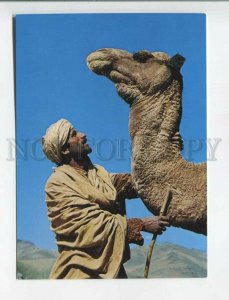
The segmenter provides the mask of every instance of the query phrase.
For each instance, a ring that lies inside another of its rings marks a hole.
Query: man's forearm
[[[112,182],[117,191],[117,199],[131,199],[138,198],[138,194],[134,187],[131,174],[127,173],[121,173],[117,174],[112,174],[111,176]]]

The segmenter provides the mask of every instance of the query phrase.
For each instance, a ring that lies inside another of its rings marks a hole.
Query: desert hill
[[[207,257],[206,253],[195,249],[189,249],[173,244],[157,244],[154,250],[149,274],[149,278],[194,278],[207,277]],[[38,248],[32,243],[27,241],[17,240],[17,277],[24,279],[47,279],[56,257],[56,252]],[[148,246],[143,246],[141,247],[134,247],[131,251],[131,260],[124,264],[129,278],[143,278],[145,262],[148,250]]]

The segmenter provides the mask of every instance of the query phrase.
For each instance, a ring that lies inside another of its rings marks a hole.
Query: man
[[[58,166],[48,180],[45,188],[48,211],[48,216],[51,222],[51,229],[55,232],[59,255],[50,274],[50,278],[58,279],[93,278],[127,278],[123,265],[129,258],[129,243],[133,242],[140,245],[144,243],[141,231],[161,234],[169,224],[165,217],[150,217],[142,219],[135,218],[127,220],[125,216],[124,198],[136,198],[138,194],[134,191],[130,174],[110,174],[102,167],[98,165],[93,165],[88,155],[93,151],[87,143],[86,135],[77,131],[66,119],[61,119],[48,128],[42,140],[43,150],[47,157]]]

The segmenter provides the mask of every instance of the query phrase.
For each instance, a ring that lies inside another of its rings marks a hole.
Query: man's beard
[[[85,144],[83,149],[83,153],[88,154],[90,154],[92,152],[92,148],[87,144]]]
[[[74,159],[78,160],[85,159],[88,155],[89,154],[92,152],[92,148],[87,144],[83,144],[85,145],[78,145],[77,150],[74,154]]]

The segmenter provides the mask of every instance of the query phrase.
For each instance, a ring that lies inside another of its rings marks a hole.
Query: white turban
[[[42,141],[43,150],[48,159],[57,164],[57,165],[61,164],[62,158],[61,152],[62,148],[66,143],[68,140],[70,132],[73,128],[73,125],[68,121],[64,119],[60,119],[60,120],[50,126],[47,130],[45,135],[43,136]]]

